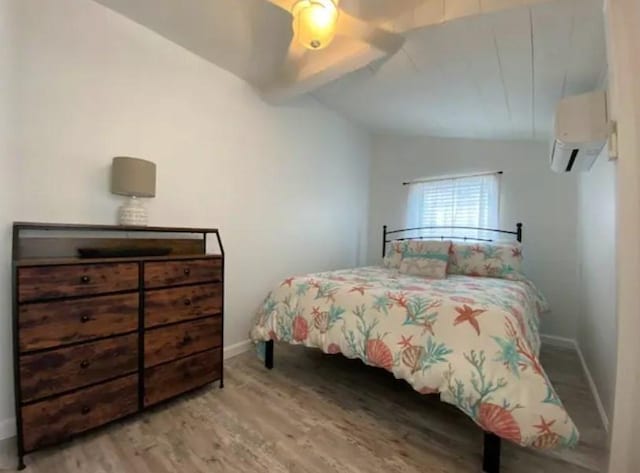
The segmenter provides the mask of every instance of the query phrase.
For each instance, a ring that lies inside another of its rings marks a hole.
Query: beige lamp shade
[[[111,191],[114,194],[139,197],[155,197],[156,185],[156,167],[155,163],[142,159],[127,157],[113,157],[112,168]]]

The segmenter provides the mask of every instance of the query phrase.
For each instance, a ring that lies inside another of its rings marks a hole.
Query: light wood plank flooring
[[[388,472],[409,473],[480,472],[482,435],[472,422],[454,408],[439,402],[435,396],[422,396],[384,371],[366,367],[358,361],[301,348],[277,344],[275,354],[275,370],[268,372],[251,351],[227,362],[224,390],[215,384],[134,418],[110,426],[66,444],[27,456],[27,473],[143,473],[266,472],[325,473]],[[582,434],[580,445],[575,450],[545,453],[534,451],[503,443],[503,473],[579,473],[600,471],[606,460],[606,438],[577,356],[573,351],[544,346],[543,364]]]

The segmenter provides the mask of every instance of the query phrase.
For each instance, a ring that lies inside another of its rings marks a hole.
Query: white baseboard
[[[8,419],[0,420],[0,440],[2,440],[16,436],[16,422],[15,418],[10,418]]]
[[[16,443],[15,438],[9,438],[0,440],[0,470],[6,470],[15,471],[17,467],[17,447]]]
[[[588,383],[594,397],[596,404],[602,422],[606,432],[609,433],[609,420],[600,397],[598,390],[589,369],[585,359],[581,350],[579,344],[576,343],[576,349],[583,368],[583,370],[586,375]]]
[[[540,338],[542,343],[551,346],[559,347],[564,348],[576,349],[577,345],[576,340],[564,337],[552,335],[542,334],[541,333]]]
[[[248,339],[225,347],[223,352],[225,360],[232,358],[248,351],[252,349],[254,345],[252,341]]]
[[[607,434],[609,431],[609,421],[596,385],[577,340],[553,335],[547,335],[541,334],[541,343],[562,348],[570,348],[576,351],[577,353],[591,391],[596,404],[597,409],[603,425]]]

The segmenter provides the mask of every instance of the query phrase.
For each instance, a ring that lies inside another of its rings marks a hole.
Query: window
[[[473,176],[437,179],[409,184],[409,194],[407,218],[407,228],[430,226],[447,227],[459,226],[481,228],[498,228],[499,198],[499,183],[498,174],[488,174]],[[456,230],[446,234],[434,230],[433,236],[482,237],[482,232],[472,231]]]

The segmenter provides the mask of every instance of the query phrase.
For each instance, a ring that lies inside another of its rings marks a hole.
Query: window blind
[[[416,183],[409,186],[409,196],[407,218],[408,228],[429,226],[450,227],[464,226],[469,227],[497,228],[499,214],[499,179],[497,174],[442,179]],[[453,230],[445,235],[440,231],[434,231],[434,235],[463,237],[482,238],[482,231]]]

